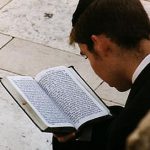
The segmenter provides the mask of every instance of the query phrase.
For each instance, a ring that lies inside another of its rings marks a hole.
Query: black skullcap
[[[79,0],[79,2],[75,11],[73,15],[72,22],[72,26],[74,26],[78,20],[80,16],[85,10],[94,0]]]

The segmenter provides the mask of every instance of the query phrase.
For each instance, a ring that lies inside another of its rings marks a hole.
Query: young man
[[[122,91],[131,90],[124,108],[112,107],[110,109],[114,117],[99,123],[98,123],[90,128],[91,134],[91,140],[87,142],[83,141],[77,140],[76,133],[73,133],[63,136],[54,135],[53,142],[53,150],[81,149],[85,149],[87,150],[96,148],[103,150],[124,150],[126,147],[126,140],[129,134],[135,129],[139,122],[144,116],[150,108],[150,41],[149,37],[150,33],[150,21],[142,5],[139,0],[80,0],[72,20],[73,26],[70,37],[71,43],[77,42],[81,50],[81,55],[85,55],[88,59],[95,73],[112,87],[115,87],[117,90]]]

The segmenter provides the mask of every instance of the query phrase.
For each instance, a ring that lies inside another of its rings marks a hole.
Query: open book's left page
[[[32,77],[26,76],[9,76],[11,77],[7,77],[7,79],[3,79],[3,82],[6,87],[11,94],[15,99],[27,113],[36,124],[42,128],[42,130],[45,130],[48,126],[52,128],[61,127],[73,127],[70,120],[66,117],[64,113],[59,109],[55,103],[46,93],[38,84]]]

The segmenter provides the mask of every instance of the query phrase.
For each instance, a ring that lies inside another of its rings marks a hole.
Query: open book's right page
[[[57,104],[59,108],[63,110],[74,124],[77,130],[83,123],[84,123],[90,120],[104,116],[109,115],[109,111],[107,108],[92,91],[84,82],[79,81],[79,76],[74,72],[70,71],[70,69],[64,66],[60,66],[58,67],[52,68],[45,70],[38,74],[35,78],[36,80],[40,85],[47,93],[51,99],[53,99],[56,104]]]

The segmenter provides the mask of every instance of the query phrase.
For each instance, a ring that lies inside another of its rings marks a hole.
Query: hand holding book
[[[63,134],[64,135],[53,134],[54,137],[57,138],[58,141],[61,142],[66,142],[70,140],[76,139],[77,137],[76,132],[71,132],[73,133]]]

